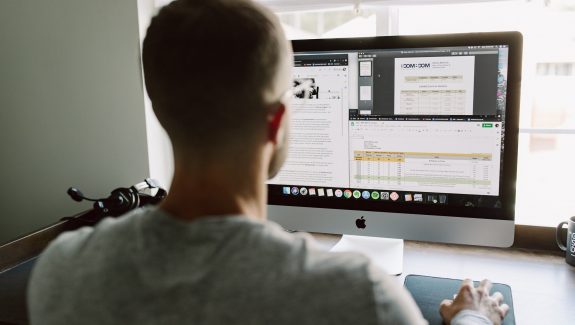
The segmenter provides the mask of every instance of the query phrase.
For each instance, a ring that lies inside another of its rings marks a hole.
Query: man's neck
[[[168,197],[162,203],[160,207],[176,218],[187,221],[193,221],[203,217],[229,215],[242,215],[256,219],[266,219],[265,205],[267,197],[267,189],[265,185],[265,175],[253,175],[258,173],[255,169],[251,171],[247,170],[231,170],[224,167],[212,165],[208,168],[191,169],[176,163],[173,180]]]

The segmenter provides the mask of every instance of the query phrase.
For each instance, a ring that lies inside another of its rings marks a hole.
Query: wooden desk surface
[[[405,241],[404,248],[404,272],[398,279],[402,284],[406,275],[415,274],[458,279],[469,278],[476,280],[487,278],[494,282],[511,285],[514,302],[516,320],[518,325],[529,324],[575,324],[575,268],[565,263],[564,257],[553,252],[492,248]],[[336,244],[340,235],[312,234],[322,246],[329,248]]]

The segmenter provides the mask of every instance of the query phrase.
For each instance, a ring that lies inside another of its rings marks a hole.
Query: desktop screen
[[[504,198],[503,177],[506,120],[507,76],[509,49],[507,44],[458,46],[294,52],[293,86],[307,85],[307,91],[296,91],[291,103],[292,117],[290,129],[288,159],[277,176],[269,181],[269,204],[417,213],[503,219],[508,218],[501,210]]]

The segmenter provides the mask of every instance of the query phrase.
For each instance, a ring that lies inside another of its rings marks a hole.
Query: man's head
[[[279,131],[286,124],[284,116],[285,108],[282,98],[291,85],[291,49],[275,16],[260,6],[248,0],[177,0],[164,7],[152,21],[143,44],[143,62],[146,85],[155,113],[172,140],[176,156],[182,159],[199,161],[204,164],[231,158],[239,162],[248,162],[260,146],[271,141],[276,144],[276,148],[286,148],[281,142],[287,137]],[[271,159],[277,170],[283,159],[277,159],[286,152],[280,152]],[[275,173],[274,167],[270,166],[270,173]]]

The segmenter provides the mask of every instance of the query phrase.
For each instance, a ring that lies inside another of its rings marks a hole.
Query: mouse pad
[[[422,313],[424,318],[429,322],[429,325],[442,325],[443,323],[439,310],[439,306],[442,300],[447,299],[453,299],[453,297],[459,290],[462,280],[442,278],[418,275],[409,275],[405,277],[404,285],[411,294]],[[489,293],[500,292],[504,298],[504,303],[508,304],[510,308],[502,323],[504,325],[515,325],[514,310],[511,289],[508,285],[496,283],[494,283]],[[474,281],[475,286],[479,285],[479,281]]]

